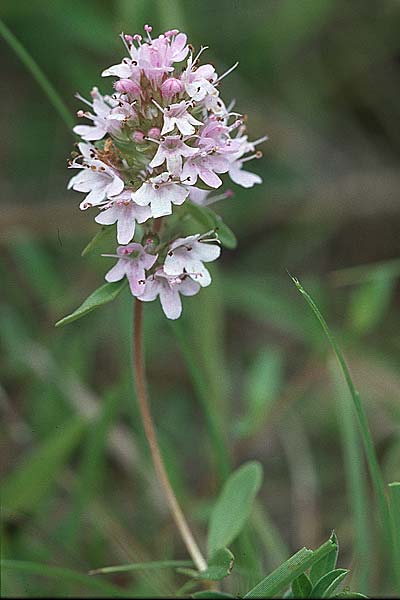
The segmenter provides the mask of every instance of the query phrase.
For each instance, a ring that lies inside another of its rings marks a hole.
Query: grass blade
[[[51,566],[43,564],[26,561],[10,560],[1,560],[1,567],[4,569],[9,569],[21,571],[27,574],[41,576],[56,579],[60,581],[67,581],[96,590],[103,595],[107,597],[113,597],[117,598],[124,597],[132,597],[132,594],[124,591],[123,589],[113,585],[90,577],[70,569]]]
[[[344,463],[346,478],[347,493],[354,520],[355,545],[354,549],[357,565],[358,582],[357,586],[362,592],[366,592],[369,587],[369,578],[371,571],[371,544],[369,511],[365,469],[360,444],[359,436],[347,387],[339,373],[336,366],[332,364],[331,370],[336,393],[337,407],[344,454]]]
[[[283,589],[290,585],[292,581],[298,577],[314,564],[333,550],[335,550],[336,544],[331,538],[315,551],[305,548],[300,550],[281,565],[260,582],[243,597],[246,598],[267,598],[272,597]]]
[[[389,548],[391,547],[391,534],[389,513],[385,495],[384,484],[367,418],[359,393],[356,389],[352,379],[346,362],[343,355],[324,318],[312,298],[303,287],[297,278],[290,276],[298,290],[303,296],[319,322],[332,347],[338,361],[351,395],[359,422],[361,434],[363,442],[368,465],[377,501],[381,524],[383,529],[385,538]]]
[[[23,464],[10,475],[3,485],[2,494],[2,502],[3,508],[10,512],[31,511],[46,493],[57,475],[79,442],[86,427],[86,423],[79,417],[56,429],[56,433],[51,435],[32,455],[27,458]]]
[[[41,88],[57,112],[69,129],[73,128],[74,120],[72,114],[64,103],[61,97],[33,58],[0,18],[0,34],[9,45],[30,73],[34,79]]]
[[[390,509],[392,533],[394,544],[394,555],[395,575],[398,593],[400,594],[400,482],[394,482],[389,484],[389,495]]]

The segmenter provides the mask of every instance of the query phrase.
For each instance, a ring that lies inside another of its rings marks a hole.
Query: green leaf
[[[115,232],[115,226],[102,226],[101,228],[89,242],[86,246],[81,252],[81,256],[84,257],[91,253],[101,245],[101,243],[108,239],[111,235],[114,236]]]
[[[9,569],[21,571],[31,575],[40,576],[57,579],[62,590],[62,582],[65,581],[76,583],[81,587],[91,588],[102,594],[102,596],[119,598],[122,597],[132,597],[132,595],[123,589],[108,583],[90,577],[86,575],[73,570],[48,565],[25,561],[7,560],[1,560],[1,567],[4,569]]]
[[[31,511],[42,499],[49,489],[62,468],[79,442],[85,429],[86,425],[80,418],[75,418],[67,423],[58,427],[55,433],[50,436],[9,476],[3,484],[2,495],[2,505],[8,512]]]
[[[305,548],[301,549],[261,581],[244,596],[244,598],[267,598],[272,597],[288,586],[298,577],[314,564],[333,550],[336,546],[333,540],[331,538],[315,551]]]
[[[308,576],[304,572],[300,576],[295,579],[292,583],[292,590],[294,598],[309,598],[313,586]]]
[[[192,594],[192,598],[199,599],[208,599],[229,598],[236,598],[235,596],[226,593],[215,591],[209,590],[211,591],[204,591],[196,592]]]
[[[310,571],[310,579],[313,586],[327,573],[335,569],[339,551],[339,543],[336,534],[333,532],[330,539],[334,542],[335,548],[329,553],[320,560],[314,564]]]
[[[234,562],[234,556],[228,548],[221,548],[214,553],[208,562],[208,568],[204,571],[199,572],[198,570],[179,568],[178,572],[189,576],[196,579],[218,581],[230,575]]]
[[[211,556],[219,549],[229,545],[237,536],[242,529],[251,513],[254,499],[262,483],[262,466],[257,462],[249,462],[243,465],[230,476],[224,485],[221,493],[212,511],[210,519],[207,544],[209,557]]]
[[[323,577],[321,577],[314,586],[311,593],[310,598],[329,598],[349,572],[349,570],[345,569],[335,569],[325,574]]]
[[[205,228],[209,230],[211,229],[215,229],[222,244],[229,249],[234,249],[237,245],[237,240],[235,235],[227,225],[223,222],[222,218],[209,208],[188,202],[187,203],[187,209],[189,214],[199,223]]]
[[[74,312],[58,321],[55,326],[58,327],[68,324],[86,315],[101,306],[115,299],[126,285],[127,284],[126,277],[124,279],[118,282],[104,284],[92,293]]]

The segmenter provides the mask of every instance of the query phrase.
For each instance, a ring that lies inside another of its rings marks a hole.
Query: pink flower
[[[164,264],[164,271],[167,275],[178,276],[186,273],[203,287],[208,286],[211,282],[211,275],[202,262],[210,262],[216,260],[220,254],[220,248],[217,244],[209,243],[215,240],[207,240],[201,234],[196,234],[188,237],[176,239],[170,246]]]
[[[127,246],[118,246],[116,255],[102,255],[118,258],[117,264],[109,270],[105,276],[106,282],[115,282],[120,280],[126,276],[128,280],[132,295],[136,296],[140,296],[143,292],[145,288],[145,284],[146,276],[145,271],[151,268],[157,259],[157,255],[152,255],[146,252],[145,248],[141,244],[133,243]]]
[[[98,159],[95,150],[90,144],[80,143],[78,146],[83,158],[82,164],[74,162],[69,167],[81,169],[81,172],[71,178],[68,184],[68,189],[73,189],[76,191],[88,193],[84,200],[80,203],[80,208],[84,210],[92,206],[99,205],[122,192],[124,188],[124,182],[119,176],[116,170]]]
[[[189,296],[195,295],[200,289],[200,285],[188,276],[177,277],[167,275],[161,268],[147,279],[144,291],[138,298],[143,301],[154,301],[159,295],[162,308],[167,318],[174,320],[180,317],[182,310],[182,305],[180,295]]]
[[[182,135],[192,135],[195,131],[194,125],[202,125],[202,123],[193,117],[188,111],[189,104],[183,99],[180,103],[172,104],[164,109],[158,107],[162,110],[164,117],[164,123],[161,131],[161,135],[171,132],[176,126]]]
[[[185,144],[181,136],[176,135],[174,136],[166,136],[161,142],[155,155],[149,165],[150,167],[154,168],[162,165],[166,160],[168,171],[172,174],[179,175],[182,169],[183,157],[190,157],[197,153],[198,150]]]
[[[151,218],[151,209],[147,206],[138,206],[131,198],[131,191],[125,190],[110,203],[104,207],[100,214],[96,216],[95,221],[100,224],[105,225],[111,225],[117,222],[117,240],[119,244],[128,244],[132,239],[134,235],[136,222],[142,223]]]
[[[165,172],[160,175],[152,178],[148,181],[144,182],[140,188],[132,194],[133,200],[141,206],[146,206],[150,204],[152,215],[155,219],[172,213],[172,204],[179,205],[183,203],[188,195],[188,191],[185,187],[178,183],[171,181],[169,173]]]
[[[197,154],[189,158],[185,163],[182,170],[181,181],[189,185],[193,185],[196,183],[198,176],[207,185],[213,188],[219,188],[222,184],[222,179],[215,173],[224,173],[228,171],[230,166],[227,159],[214,153],[209,153],[206,151],[199,151]]]

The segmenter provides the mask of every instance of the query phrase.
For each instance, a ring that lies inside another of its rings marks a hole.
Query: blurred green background
[[[240,571],[226,588],[235,594],[302,545],[316,546],[335,528],[341,542],[341,566],[352,566],[352,588],[380,595],[391,594],[368,477],[356,476],[363,467],[357,428],[348,397],[318,325],[285,271],[296,274],[313,294],[338,337],[364,401],[386,482],[400,477],[400,325],[399,308],[400,240],[399,163],[400,139],[400,4],[395,0],[218,0],[103,0],[1,0],[0,15],[46,73],[73,113],[80,107],[74,92],[87,96],[93,84],[107,93],[111,82],[100,78],[101,69],[118,62],[124,53],[117,33],[141,31],[147,21],[158,31],[173,27],[184,29],[195,47],[209,45],[206,58],[222,72],[238,59],[241,65],[224,83],[223,97],[249,116],[250,140],[268,134],[263,158],[250,166],[264,178],[264,184],[247,191],[234,186],[235,196],[216,207],[240,239],[236,251],[224,251],[212,285],[195,298],[185,298],[183,319],[171,327],[156,302],[145,306],[146,347],[152,406],[172,482],[202,544],[207,516],[227,471],[248,459],[258,459],[264,465],[264,483],[257,508],[236,553]],[[0,41],[3,66],[0,122],[1,186],[1,404],[5,490],[2,552],[4,557],[71,568],[83,573],[98,566],[185,556],[153,474],[130,379],[131,299],[128,295],[60,331],[53,323],[77,306],[101,281],[108,266],[98,257],[81,258],[79,253],[96,230],[92,215],[78,211],[79,195],[65,190],[69,175],[65,163],[75,139],[11,49]],[[3,576],[4,596],[88,596],[96,592],[83,586],[7,570]],[[185,580],[168,571],[113,576],[110,580],[137,595],[169,594]]]

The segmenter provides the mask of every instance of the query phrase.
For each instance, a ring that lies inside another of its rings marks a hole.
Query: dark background
[[[224,81],[223,98],[237,100],[237,109],[248,114],[250,140],[268,134],[263,158],[250,164],[265,182],[249,191],[234,186],[235,196],[217,207],[240,241],[236,251],[224,251],[214,274],[214,284],[195,298],[184,299],[184,317],[172,328],[156,302],[145,306],[148,371],[154,413],[174,487],[202,541],[212,500],[219,490],[225,451],[216,452],[208,424],[214,419],[233,466],[258,458],[265,470],[259,506],[246,534],[252,553],[249,579],[255,579],[301,546],[316,546],[335,528],[342,545],[341,565],[353,568],[352,586],[382,595],[390,592],[368,478],[354,479],[354,469],[363,468],[357,430],[346,393],[321,330],[285,271],[295,273],[313,294],[342,345],[367,410],[386,482],[399,478],[400,371],[399,296],[400,250],[399,154],[400,144],[400,6],[396,0],[253,0],[249,1],[1,0],[0,16],[45,72],[72,112],[80,108],[75,91],[87,97],[93,84],[108,93],[112,81],[99,78],[102,69],[118,62],[125,53],[117,33],[139,31],[149,21],[157,32],[174,26],[186,30],[193,45],[210,47],[203,59],[213,62],[221,73],[239,59],[239,68]],[[0,41],[3,64],[0,124],[1,138],[1,365],[4,449],[3,460],[13,514],[5,517],[3,553],[7,558],[46,563],[85,571],[98,566],[184,556],[153,475],[132,389],[130,369],[131,304],[129,294],[65,329],[54,329],[54,322],[77,306],[102,281],[107,265],[98,257],[80,258],[80,252],[96,229],[92,215],[78,211],[79,194],[66,191],[66,162],[75,140],[34,80],[9,47]],[[5,578],[6,594],[36,596],[87,593],[77,585],[61,589],[58,582],[9,571]],[[137,593],[168,593],[184,580],[166,572],[149,576],[120,576],[113,579]],[[245,577],[235,576],[230,590],[242,592]],[[235,549],[240,563],[250,560],[243,547]]]

